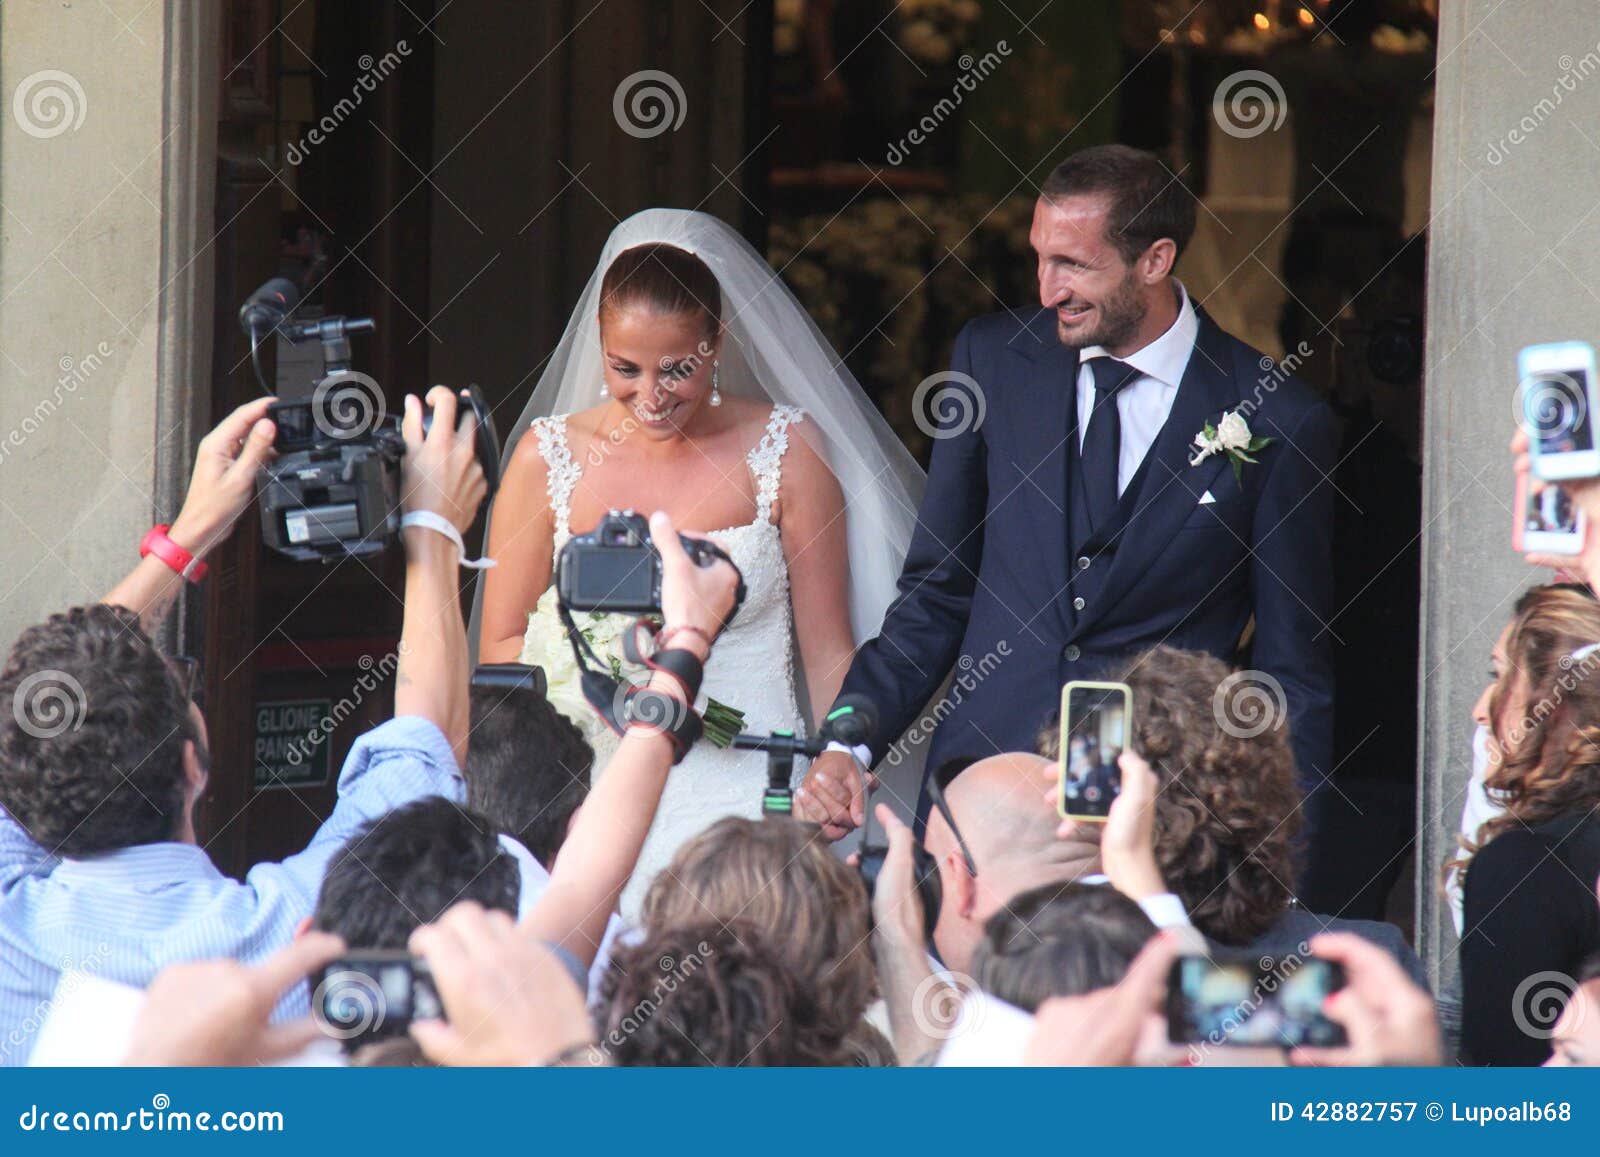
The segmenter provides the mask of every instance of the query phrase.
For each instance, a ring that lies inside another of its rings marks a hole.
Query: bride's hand
[[[864,822],[867,792],[876,782],[869,772],[864,778],[854,757],[839,751],[827,751],[816,758],[796,794],[795,807],[800,819],[821,825],[825,838],[836,841]]]
[[[719,560],[711,567],[697,566],[684,550],[669,516],[657,511],[650,519],[652,540],[663,561],[662,595],[662,618],[666,629],[687,629],[674,641],[673,646],[709,652],[710,641],[715,639],[734,607],[738,580],[737,570],[729,563]]]

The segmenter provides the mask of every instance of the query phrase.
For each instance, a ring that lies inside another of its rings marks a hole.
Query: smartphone
[[[1538,493],[1533,493],[1526,474],[1518,474],[1514,504],[1513,549],[1519,552],[1536,552],[1563,555],[1578,555],[1582,550],[1586,532],[1586,519],[1567,493],[1558,486],[1548,486]]]
[[[313,1015],[326,1035],[342,1041],[347,1052],[368,1041],[403,1034],[413,1020],[444,1019],[445,1013],[426,962],[403,951],[370,950],[350,955],[329,963],[317,976],[311,1001]]]
[[[1600,451],[1595,440],[1597,372],[1594,347],[1586,342],[1558,342],[1525,346],[1518,354],[1517,418],[1529,437],[1532,473],[1546,481],[1600,476]]]
[[[1249,1047],[1339,1046],[1348,1043],[1344,1028],[1321,1012],[1326,997],[1346,986],[1342,964],[1313,956],[1281,958],[1181,956],[1172,963],[1167,1000],[1168,1037],[1172,1043]]]
[[[1058,812],[1064,818],[1104,822],[1121,786],[1117,760],[1126,746],[1131,724],[1131,691],[1125,683],[1071,681],[1062,688]]]

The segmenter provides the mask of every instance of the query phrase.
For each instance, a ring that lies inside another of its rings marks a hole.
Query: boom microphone
[[[276,277],[267,281],[254,291],[241,307],[239,313],[239,321],[245,332],[253,336],[259,332],[274,329],[298,304],[301,296],[299,288],[294,281],[283,277]]]

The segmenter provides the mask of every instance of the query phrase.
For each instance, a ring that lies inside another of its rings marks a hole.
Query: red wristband
[[[153,527],[142,539],[139,549],[140,557],[154,555],[190,583],[197,583],[205,577],[208,568],[206,564],[169,537],[170,525],[160,524]]]

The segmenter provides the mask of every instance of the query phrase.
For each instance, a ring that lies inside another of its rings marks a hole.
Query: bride
[[[499,564],[485,574],[478,631],[480,662],[522,661],[546,668],[551,703],[578,723],[595,747],[594,775],[601,775],[617,741],[582,700],[570,646],[554,605],[553,563],[570,536],[591,531],[609,509],[665,510],[678,526],[719,540],[743,574],[749,593],[706,667],[703,689],[714,722],[730,708],[744,717],[731,731],[800,731],[827,713],[860,640],[873,636],[893,595],[921,493],[922,473],[771,268],[731,227],[706,214],[653,208],[617,226],[527,409],[512,431],[503,482],[488,527],[489,553]],[[631,916],[650,880],[685,842],[725,815],[757,816],[767,775],[765,754],[721,748],[704,739],[672,773],[621,909]],[[590,644],[623,678],[635,674],[623,657],[619,632],[634,616],[577,615]]]

